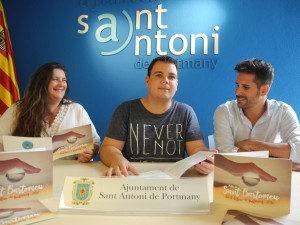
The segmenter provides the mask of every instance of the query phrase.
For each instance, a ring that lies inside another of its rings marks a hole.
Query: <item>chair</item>
[[[215,146],[214,135],[209,135],[208,138],[208,144],[209,150],[211,150],[215,149]]]

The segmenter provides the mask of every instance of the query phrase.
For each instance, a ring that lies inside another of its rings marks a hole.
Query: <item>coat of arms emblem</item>
[[[73,186],[72,197],[73,201],[72,204],[78,205],[80,204],[85,205],[89,204],[89,200],[91,199],[93,193],[93,189],[94,181],[89,179],[90,178],[81,178],[73,182]]]

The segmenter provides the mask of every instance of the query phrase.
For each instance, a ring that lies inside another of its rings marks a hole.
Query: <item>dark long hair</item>
[[[56,69],[60,69],[64,71],[67,78],[67,72],[65,68],[61,63],[52,62],[43,65],[34,72],[31,77],[28,85],[25,90],[24,96],[17,104],[17,113],[16,129],[11,133],[15,136],[32,137],[40,137],[42,132],[45,131],[44,125],[43,121],[48,112],[47,99],[48,101],[48,86],[52,78],[53,70]],[[69,101],[65,101],[64,99],[68,99],[67,94],[69,90],[69,85],[67,85],[66,93],[62,100],[60,104],[69,104]]]

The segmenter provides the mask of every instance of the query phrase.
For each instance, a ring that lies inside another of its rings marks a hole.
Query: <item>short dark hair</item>
[[[263,61],[263,60],[255,58],[251,58],[253,59],[249,59],[242,61],[235,66],[234,70],[238,72],[248,73],[251,74],[255,74],[255,78],[254,81],[257,85],[258,89],[259,88],[263,85],[267,84],[271,86],[273,82],[274,76],[274,69],[271,64]]]
[[[159,56],[153,59],[148,68],[148,71],[147,76],[149,76],[150,77],[152,69],[155,63],[159,61],[163,62],[168,63],[174,64],[176,68],[177,71],[178,69],[178,65],[177,60],[176,60],[173,58],[169,56],[165,55],[166,56]]]

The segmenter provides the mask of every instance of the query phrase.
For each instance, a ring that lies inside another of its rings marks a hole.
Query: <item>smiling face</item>
[[[161,61],[157,61],[152,68],[150,76],[146,76],[146,86],[148,89],[148,93],[149,97],[150,97],[157,100],[171,100],[175,94],[177,90],[178,83],[177,70],[175,65],[171,63],[166,63]]]
[[[63,98],[66,92],[67,88],[67,79],[64,71],[60,69],[54,69],[52,73],[52,77],[48,85],[48,92],[49,100],[56,102],[60,102]]]
[[[238,107],[243,109],[247,109],[252,108],[260,104],[265,102],[266,96],[269,90],[268,85],[263,85],[260,87],[256,86],[258,85],[254,82],[255,76],[255,74],[242,73],[238,73],[238,75],[236,81],[236,96]]]

